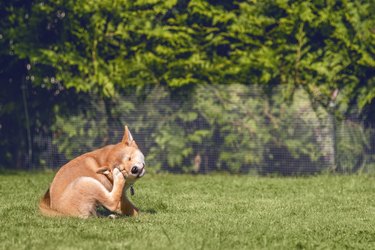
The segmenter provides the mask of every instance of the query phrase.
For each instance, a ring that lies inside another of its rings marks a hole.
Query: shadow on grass
[[[157,214],[157,211],[154,209],[145,209],[143,210],[142,208],[141,213],[153,214]]]
[[[97,208],[97,213],[99,217],[109,217],[109,216],[114,214],[116,213],[112,212],[104,207],[101,206]],[[140,213],[143,214],[155,214],[158,212],[154,209],[141,209]],[[128,217],[130,216],[118,215],[120,217]]]

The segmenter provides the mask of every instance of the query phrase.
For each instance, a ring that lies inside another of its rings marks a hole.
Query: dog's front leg
[[[113,187],[111,192],[106,193],[107,198],[100,200],[99,200],[105,207],[112,211],[116,211],[118,207],[118,205],[121,201],[121,198],[123,190],[125,183],[125,179],[122,173],[116,168],[113,171],[113,179],[114,179],[113,183]]]
[[[133,205],[131,201],[130,201],[126,195],[125,189],[122,194],[121,200],[118,207],[118,212],[124,215],[131,216],[137,216],[139,213],[139,209]]]

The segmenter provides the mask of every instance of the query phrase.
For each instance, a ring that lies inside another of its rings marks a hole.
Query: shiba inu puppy
[[[113,145],[109,145],[99,149],[83,154],[72,160],[60,168],[56,174],[49,188],[40,202],[39,207],[42,214],[49,216],[72,216],[86,218],[92,216],[97,216],[97,206],[103,206],[113,212],[130,216],[136,216],[139,211],[129,200],[126,195],[126,190],[137,180],[145,174],[145,167],[144,156],[139,149],[130,132],[127,126],[125,126],[124,136],[120,143]]]

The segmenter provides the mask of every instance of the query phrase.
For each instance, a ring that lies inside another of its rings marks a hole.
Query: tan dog
[[[41,213],[48,216],[74,216],[86,218],[97,215],[96,206],[101,205],[114,212],[130,216],[134,216],[138,214],[138,210],[128,199],[126,195],[126,190],[139,178],[145,174],[144,164],[144,158],[126,125],[124,135],[122,141],[115,145],[109,145],[104,147],[82,155],[72,160],[60,168],[40,203],[39,206]]]

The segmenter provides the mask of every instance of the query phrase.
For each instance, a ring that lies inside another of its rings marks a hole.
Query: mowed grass
[[[147,175],[135,185],[136,194],[132,199],[143,212],[138,218],[121,217],[115,220],[107,218],[93,218],[85,220],[74,218],[46,218],[40,215],[37,209],[37,203],[39,198],[47,188],[53,177],[52,173],[23,173],[4,174],[0,175],[0,218],[1,222],[0,241],[0,249],[341,249],[345,248],[368,249],[375,249],[375,177],[366,175],[354,176],[322,176],[303,178],[294,178],[215,175],[201,176],[179,175]]]

